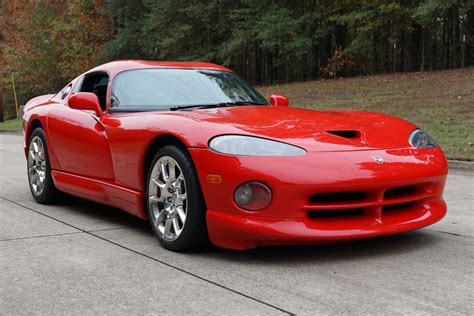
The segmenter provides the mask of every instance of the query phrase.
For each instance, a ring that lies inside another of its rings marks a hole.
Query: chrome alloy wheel
[[[46,173],[46,161],[45,148],[43,142],[40,137],[34,136],[30,142],[29,148],[28,159],[28,167],[29,183],[32,190],[35,195],[38,196],[42,193],[45,185]]]
[[[176,160],[169,156],[163,156],[158,159],[153,167],[149,180],[148,191],[148,202],[152,217],[152,222],[156,229],[160,237],[167,241],[173,241],[177,239],[182,232],[186,222],[187,208],[186,185],[183,173]]]

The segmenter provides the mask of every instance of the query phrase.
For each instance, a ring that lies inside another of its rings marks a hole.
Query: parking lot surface
[[[264,248],[243,252],[212,248],[203,252],[181,254],[168,251],[160,247],[148,224],[116,209],[80,199],[71,199],[53,206],[37,205],[31,196],[27,183],[25,158],[22,152],[22,136],[0,133],[0,314],[141,314],[150,313],[191,314],[376,314],[437,313],[474,314],[474,178],[472,174],[453,171],[449,176],[445,194],[449,210],[446,218],[433,226],[406,234],[349,243],[303,247]]]

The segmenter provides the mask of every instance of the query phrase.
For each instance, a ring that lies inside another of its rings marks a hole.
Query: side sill
[[[52,176],[55,186],[60,190],[73,195],[100,203],[116,207],[142,219],[148,219],[143,203],[144,196],[143,192],[132,190],[107,181],[99,180],[59,171],[52,170]]]

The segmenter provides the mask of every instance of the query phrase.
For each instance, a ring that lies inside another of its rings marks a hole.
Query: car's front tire
[[[28,180],[31,193],[36,202],[43,204],[49,204],[55,202],[60,195],[60,193],[55,186],[52,177],[47,145],[45,133],[44,133],[43,129],[38,127],[39,128],[34,129],[29,139],[27,165]]]
[[[147,175],[146,205],[151,226],[160,243],[164,248],[175,251],[197,250],[208,243],[208,235],[205,217],[206,209],[197,174],[191,158],[185,149],[174,145],[166,145],[156,152],[150,165]]]

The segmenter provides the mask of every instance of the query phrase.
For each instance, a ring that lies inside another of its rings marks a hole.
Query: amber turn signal
[[[214,174],[208,174],[206,179],[208,183],[219,184],[222,182],[222,179],[220,175]]]

